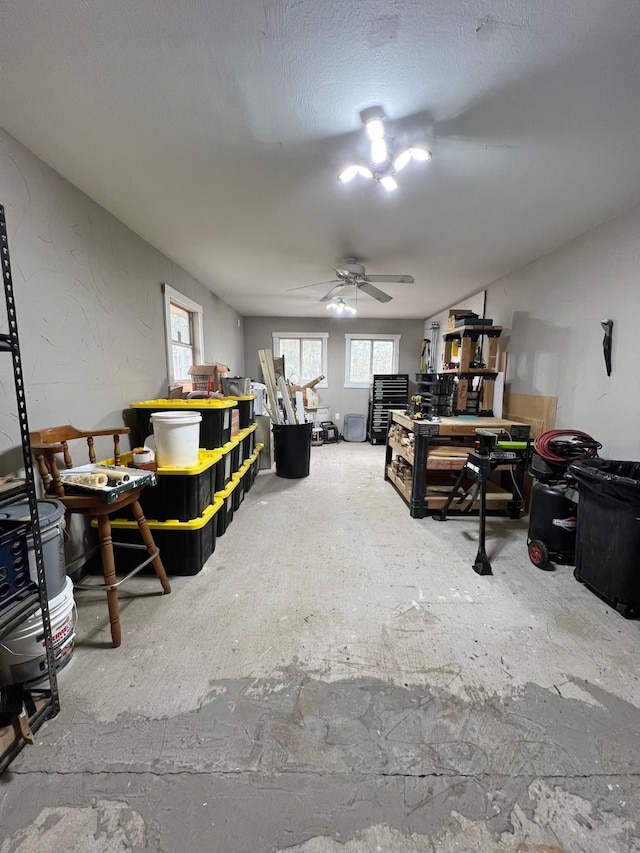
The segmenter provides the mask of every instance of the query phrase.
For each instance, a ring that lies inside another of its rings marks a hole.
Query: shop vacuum
[[[553,563],[575,565],[577,510],[578,495],[575,481],[566,471],[571,462],[596,457],[602,445],[586,433],[576,430],[551,430],[536,437],[529,470],[535,481],[533,485],[530,504],[528,538],[528,551],[531,562],[540,569],[553,570]]]

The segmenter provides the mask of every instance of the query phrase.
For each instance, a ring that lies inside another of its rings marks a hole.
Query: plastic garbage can
[[[293,479],[308,477],[310,470],[310,462],[312,431],[313,426],[312,422],[302,424],[273,424],[273,428],[276,475],[284,478]]]
[[[640,569],[638,556],[640,552],[640,461],[618,461],[595,458],[572,463],[567,470],[579,484],[579,496],[576,538],[576,565],[574,576],[608,602],[627,619],[640,614]]]
[[[359,413],[344,414],[343,425],[343,437],[345,441],[352,442],[364,442],[366,439],[366,415]]]

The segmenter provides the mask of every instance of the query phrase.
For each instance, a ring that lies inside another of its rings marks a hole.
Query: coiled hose
[[[597,457],[598,450],[603,446],[588,434],[579,430],[550,430],[537,437],[534,441],[534,451],[543,459],[552,465],[568,466],[572,461]]]

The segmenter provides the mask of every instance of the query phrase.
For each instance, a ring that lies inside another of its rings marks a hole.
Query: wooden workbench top
[[[401,410],[392,410],[391,417],[393,421],[412,431],[415,429],[416,424],[424,423],[438,425],[440,436],[467,435],[472,435],[476,429],[501,429],[508,432],[512,425],[524,425],[520,422],[501,418],[464,416],[442,417],[434,421],[426,419],[411,419]]]

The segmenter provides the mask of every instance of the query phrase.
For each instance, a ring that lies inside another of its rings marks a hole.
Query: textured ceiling
[[[425,317],[640,201],[640,61],[640,2],[636,0],[187,0],[27,0],[0,2],[0,124],[41,158],[245,315],[324,316],[323,287],[287,293],[287,288],[333,278],[332,267],[348,254],[363,260],[369,273],[411,273],[416,284],[383,286],[395,299],[384,306],[363,295],[358,300],[359,316]],[[431,164],[407,166],[393,195],[374,182],[340,186],[335,175],[363,150],[359,111],[376,103],[383,106],[397,144],[427,144],[434,154]]]

